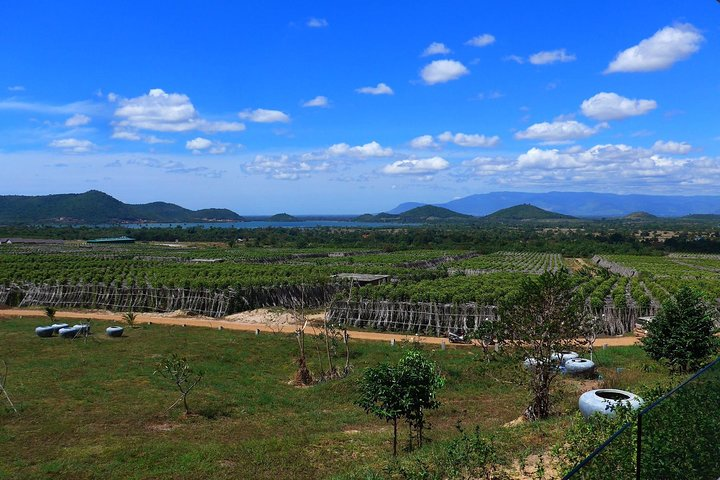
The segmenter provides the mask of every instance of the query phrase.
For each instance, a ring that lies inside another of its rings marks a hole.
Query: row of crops
[[[687,285],[705,292],[711,300],[720,298],[720,257],[707,255],[680,254],[682,255],[661,256],[605,255],[604,258],[611,262],[625,266],[639,273],[630,279],[630,288],[633,297],[645,295],[657,303],[660,303],[676,292],[680,286]]]
[[[241,290],[298,286],[338,284],[333,276],[340,273],[388,274],[394,281],[383,285],[365,286],[352,292],[354,299],[383,300],[403,302],[474,303],[495,306],[517,291],[524,277],[562,268],[566,262],[560,254],[529,252],[500,252],[484,255],[466,251],[412,250],[396,252],[321,249],[230,248],[210,245],[200,246],[141,244],[122,246],[68,244],[47,246],[3,246],[0,250],[0,285],[71,286],[99,285],[116,288],[150,288],[208,290]],[[685,282],[720,298],[720,257],[683,255],[668,257],[606,255],[597,262],[614,268],[599,268],[574,275],[579,291],[593,309],[637,307],[643,309],[655,307]]]
[[[540,274],[546,271],[556,271],[563,267],[564,263],[561,254],[534,252],[498,252],[488,255],[479,256],[448,264],[452,272],[463,273],[466,275],[481,274],[500,272],[514,272],[530,274]]]

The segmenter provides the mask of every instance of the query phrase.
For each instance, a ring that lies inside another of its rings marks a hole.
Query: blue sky
[[[715,194],[720,181],[720,4],[714,0],[672,1],[535,2],[510,0],[493,2],[267,1],[260,2],[170,1],[142,2],[6,2],[0,9],[0,159],[4,171],[1,194],[32,195],[103,190],[128,203],[166,200],[192,208],[227,207],[242,213],[357,213],[386,210],[404,201],[442,202],[466,195],[494,191],[590,191],[620,193]]]

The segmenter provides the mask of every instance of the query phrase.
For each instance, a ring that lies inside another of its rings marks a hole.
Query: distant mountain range
[[[585,192],[558,192],[536,193],[512,192],[495,192],[484,194],[477,194],[435,205],[468,215],[485,216],[502,209],[524,204],[531,204],[542,209],[557,213],[579,217],[620,217],[641,211],[648,214],[663,217],[679,217],[694,214],[720,214],[720,196],[675,196],[632,194],[625,195]],[[400,204],[386,213],[399,214],[426,204],[414,202]]]
[[[243,221],[242,217],[228,209],[205,209],[194,211],[170,203],[158,202],[136,205],[124,203],[103,192],[93,190],[80,194],[64,194],[40,196],[0,196],[0,224],[94,224],[156,222],[163,223]]]

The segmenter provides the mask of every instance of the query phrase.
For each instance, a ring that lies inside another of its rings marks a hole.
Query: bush
[[[702,293],[687,286],[682,286],[674,296],[664,301],[661,309],[653,320],[647,327],[647,335],[643,340],[643,348],[651,358],[667,363],[672,370],[687,372],[698,369],[718,348],[717,340],[713,334],[714,321],[712,309],[704,299]]]

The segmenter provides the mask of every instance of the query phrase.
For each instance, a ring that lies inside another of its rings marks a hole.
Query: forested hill
[[[63,194],[40,196],[0,196],[0,224],[94,224],[117,223],[150,222],[173,223],[190,222],[243,221],[242,217],[228,209],[206,209],[194,211],[170,203],[158,202],[136,205],[124,203],[100,191],[93,190],[80,194]]]
[[[404,223],[445,222],[466,221],[473,218],[472,216],[459,213],[445,208],[429,205],[423,205],[404,212],[400,214],[381,213],[377,215],[366,214],[354,219],[355,221],[364,222],[397,222]]]
[[[574,217],[553,212],[545,210],[529,204],[523,204],[499,210],[485,217],[486,219],[493,220],[541,220],[564,219],[572,219]]]

